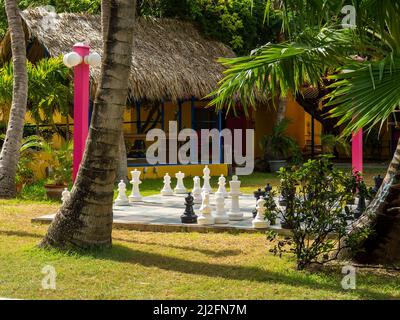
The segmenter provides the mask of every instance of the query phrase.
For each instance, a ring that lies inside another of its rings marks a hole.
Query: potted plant
[[[49,156],[47,172],[48,176],[44,186],[46,190],[47,197],[50,199],[60,199],[61,195],[63,191],[68,185],[72,180],[72,155],[72,143],[67,143],[62,146],[58,149],[54,148],[50,143],[46,143],[44,149]]]
[[[287,159],[292,156],[296,156],[300,154],[299,148],[295,140],[287,135],[285,133],[290,123],[289,119],[285,118],[278,123],[272,130],[272,133],[264,136],[260,142],[260,146],[264,151],[264,158],[269,164],[271,172],[277,172],[281,167],[285,167],[287,164]]]

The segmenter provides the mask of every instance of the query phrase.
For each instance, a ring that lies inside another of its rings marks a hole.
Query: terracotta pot
[[[16,186],[16,191],[18,194],[21,193],[21,192],[23,188],[23,183],[21,182],[22,183],[17,183]]]
[[[63,184],[64,185],[46,184],[44,186],[46,190],[47,197],[50,199],[56,200],[60,200],[61,198],[62,193],[65,187],[66,189],[67,185]]]

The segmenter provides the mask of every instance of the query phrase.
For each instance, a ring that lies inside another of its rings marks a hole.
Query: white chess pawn
[[[243,220],[243,214],[240,210],[239,203],[239,196],[241,195],[240,188],[241,181],[239,181],[237,176],[233,176],[231,181],[229,181],[230,187],[231,204],[231,208],[228,213],[229,219],[229,220],[236,221]]]
[[[216,204],[215,223],[218,224],[225,224],[229,223],[229,218],[225,210],[225,199],[222,194],[217,194],[216,192],[216,200],[215,198]]]
[[[161,195],[164,196],[169,196],[173,195],[173,191],[171,187],[171,178],[168,173],[166,173],[163,180],[164,184],[163,189],[161,191]]]
[[[203,177],[204,183],[202,189],[203,193],[205,191],[209,193],[212,193],[212,189],[210,185],[210,170],[207,165],[206,165],[204,169],[203,170]]]
[[[174,190],[175,193],[178,194],[183,194],[187,193],[187,190],[185,186],[184,185],[183,180],[185,176],[185,174],[180,171],[179,172],[175,174],[175,176],[177,180],[177,184]]]
[[[218,180],[218,184],[219,186],[217,191],[215,195],[220,194],[225,198],[228,197],[228,192],[227,192],[225,187],[226,181],[226,179],[222,173]]]
[[[125,206],[129,205],[129,201],[127,196],[126,195],[126,185],[122,179],[118,185],[118,195],[114,202],[116,206]]]
[[[139,186],[142,182],[140,180],[141,171],[139,171],[136,169],[133,171],[131,171],[132,179],[130,182],[131,182],[132,186],[132,192],[130,196],[129,197],[129,202],[135,202],[142,201],[142,197],[140,193]]]
[[[194,199],[194,204],[198,204],[202,203],[202,197],[201,192],[202,192],[200,184],[200,178],[197,176],[196,175],[193,179],[194,185],[192,192],[192,195]]]
[[[63,189],[61,200],[63,205],[68,199],[69,201],[70,197],[71,196],[69,190],[68,192],[68,188],[64,188],[64,191]]]
[[[215,223],[215,220],[211,212],[212,212],[211,208],[209,204],[209,193],[203,190],[202,195],[202,204],[199,210],[200,214],[196,222],[200,225],[210,225]]]
[[[262,198],[261,198],[257,200],[256,211],[257,209],[257,214],[255,218],[254,218],[252,222],[253,228],[267,228],[269,225],[269,221],[268,221],[264,219],[264,215],[266,210],[265,205],[265,200]]]

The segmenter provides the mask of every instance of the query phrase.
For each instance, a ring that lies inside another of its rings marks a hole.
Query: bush
[[[271,251],[280,255],[285,252],[292,252],[296,255],[298,269],[302,269],[313,262],[321,264],[336,258],[337,254],[342,248],[347,233],[348,221],[353,219],[354,214],[348,204],[352,201],[354,194],[354,178],[351,173],[346,173],[334,168],[330,160],[330,156],[323,156],[316,160],[310,160],[299,167],[293,167],[289,169],[282,168],[279,173],[281,180],[280,192],[284,198],[286,206],[282,208],[276,205],[273,192],[266,196],[266,218],[271,220],[281,216],[283,226],[292,229],[291,235],[282,240],[278,240],[276,233],[268,233],[268,239],[276,244]]]

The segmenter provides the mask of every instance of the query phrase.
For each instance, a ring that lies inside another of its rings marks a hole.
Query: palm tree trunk
[[[7,131],[0,155],[0,198],[10,198],[16,196],[16,187],[15,182],[17,165],[19,158],[19,151],[23,134],[27,101],[28,81],[26,65],[26,52],[25,35],[23,29],[19,8],[16,0],[5,0],[5,6],[10,33],[11,39],[12,58],[13,64],[13,97]]]
[[[51,246],[64,248],[73,247],[86,248],[107,247],[111,246],[113,188],[114,184],[119,140],[121,135],[123,111],[127,96],[133,37],[133,31],[136,1],[130,0],[110,0],[110,14],[107,23],[107,40],[103,44],[103,58],[101,76],[96,95],[86,148],[70,198],[57,213],[57,214],[40,246]]]
[[[400,139],[392,160],[387,171],[384,181],[376,196],[371,202],[364,213],[356,222],[351,230],[350,234],[356,233],[366,227],[370,228],[373,232],[363,241],[358,244],[356,251],[344,250],[339,254],[339,258],[344,259],[352,259],[361,263],[375,263],[390,264],[400,261]]]

